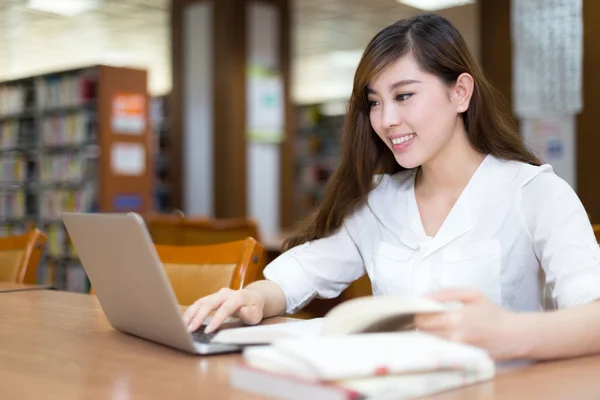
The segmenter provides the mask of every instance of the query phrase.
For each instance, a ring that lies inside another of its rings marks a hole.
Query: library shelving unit
[[[328,115],[323,112],[323,104],[311,104],[296,106],[297,126],[295,137],[295,197],[295,221],[299,220],[310,214],[322,201],[327,182],[339,164],[342,131],[344,115]]]
[[[57,289],[86,292],[89,288],[88,280],[69,239],[61,219],[62,212],[146,212],[152,210],[153,156],[148,114],[147,72],[143,70],[99,65],[51,73],[10,81],[0,82],[0,235],[18,234],[34,224],[48,234],[48,242],[40,267],[39,281],[50,284]]]
[[[154,136],[155,162],[155,170],[154,193],[155,211],[165,213],[172,212],[171,192],[170,151],[171,147],[170,134],[170,118],[169,95],[164,95],[151,98],[151,125]]]

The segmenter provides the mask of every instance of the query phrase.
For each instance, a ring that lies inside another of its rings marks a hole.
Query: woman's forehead
[[[424,73],[420,70],[418,65],[412,56],[406,55],[394,61],[385,67],[380,71],[368,82],[367,87],[370,89],[378,91],[389,86],[399,82],[410,83],[417,83],[427,79]]]

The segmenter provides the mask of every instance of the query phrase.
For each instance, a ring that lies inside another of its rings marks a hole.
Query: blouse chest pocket
[[[374,249],[373,259],[374,263],[372,284],[374,294],[385,295],[410,295],[412,283],[414,263],[413,261],[415,250],[405,247],[390,244],[386,242],[379,242]]]
[[[491,300],[496,304],[501,305],[501,247],[500,242],[496,239],[491,240],[476,242],[460,246],[448,246],[442,253],[443,260],[442,279],[442,283],[444,287],[474,288],[481,291]]]

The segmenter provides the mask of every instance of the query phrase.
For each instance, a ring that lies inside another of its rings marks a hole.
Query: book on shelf
[[[48,237],[47,246],[48,255],[55,259],[62,257],[65,253],[65,248],[66,232],[64,228],[58,224],[48,224],[45,229]]]
[[[21,223],[13,223],[11,224],[0,224],[0,237],[5,236],[7,236],[20,235],[25,233],[25,225]]]
[[[24,182],[25,178],[25,160],[23,156],[17,154],[15,155],[2,155],[0,158],[0,180],[2,183],[6,183],[10,184],[15,183],[20,183]]]
[[[4,150],[8,150],[15,149],[18,144],[19,120],[7,120],[0,123],[0,149]]]
[[[41,271],[40,283],[46,285],[54,286],[58,279],[57,275],[58,269],[57,265],[52,261],[47,259],[44,264],[44,268]]]
[[[147,98],[147,74],[144,70],[97,65],[35,76],[0,83],[0,235],[8,235],[24,229],[32,223],[49,235],[42,262],[48,269],[46,276],[57,289],[85,290],[86,279],[61,220],[62,212],[119,212],[128,211],[145,212],[150,210],[151,198],[151,181],[146,170],[137,175],[126,175],[110,167],[114,161],[112,149],[119,141],[137,145],[147,153],[150,147],[150,131],[145,128],[136,133],[124,135],[113,129],[119,118],[125,118],[115,111],[115,103],[124,98]],[[143,106],[135,117],[144,128],[149,125],[149,111]],[[125,205],[121,198],[134,199]],[[149,157],[145,161],[151,164],[153,158]]]
[[[37,81],[36,89],[38,102],[37,107],[42,110],[49,109],[81,106],[95,98],[96,94],[97,77],[94,76],[93,70],[84,72],[60,74],[52,74],[42,78]]]
[[[295,218],[299,220],[304,218],[312,212],[320,204],[323,199],[327,182],[339,164],[341,145],[341,134],[343,123],[343,116],[337,115],[329,115],[324,111],[325,105],[319,104],[297,106],[296,112],[298,127],[294,140],[294,149],[296,190],[295,199]]]
[[[96,142],[95,121],[95,112],[88,110],[81,110],[68,114],[50,115],[45,117],[42,126],[42,146],[45,148],[51,148],[82,145],[88,144]]]
[[[90,182],[80,188],[72,189],[43,189],[41,196],[40,214],[43,221],[56,221],[60,223],[62,212],[93,212],[97,211],[97,189],[94,182]]]
[[[150,107],[150,119],[153,132],[153,148],[155,151],[155,163],[154,186],[155,190],[154,197],[155,209],[159,212],[169,212],[171,208],[171,187],[169,183],[170,179],[170,160],[168,156],[170,146],[169,129],[169,105],[168,96],[159,96],[151,98]]]
[[[81,183],[94,178],[95,169],[93,165],[97,164],[87,156],[80,152],[74,154],[70,153],[64,154],[46,154],[42,157],[40,173],[40,180],[42,184],[53,183]]]
[[[0,118],[5,117],[10,117],[24,113],[32,106],[31,101],[32,98],[31,93],[32,89],[31,86],[24,83],[14,83],[0,86]]]
[[[25,193],[23,190],[8,191],[0,190],[0,220],[7,221],[12,221],[25,218],[25,206],[26,202]]]

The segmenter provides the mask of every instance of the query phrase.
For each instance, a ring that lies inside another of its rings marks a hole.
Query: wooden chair
[[[142,216],[144,219],[151,237],[155,244],[174,245],[181,245],[180,234],[180,227],[185,217],[180,213],[166,214],[153,213],[151,214],[147,214]]]
[[[165,269],[180,305],[189,305],[199,298],[213,293],[224,287],[238,290],[259,279],[262,273],[260,266],[264,248],[253,237],[243,240],[225,243],[200,246],[180,246],[156,245],[156,249]]]
[[[0,281],[28,284],[35,284],[39,264],[47,239],[47,235],[39,229],[35,228],[22,235],[9,236],[0,238]]]
[[[253,219],[243,218],[215,219],[201,216],[187,217],[182,214],[152,214],[143,216],[154,244],[189,246],[214,244],[242,240],[250,236],[260,242],[257,223]]]
[[[201,218],[187,218],[183,220],[180,226],[180,236],[181,244],[186,246],[195,245],[201,245],[222,243],[241,240],[250,237],[254,238],[258,243],[260,240],[257,223],[252,218],[240,218],[221,219]]]

